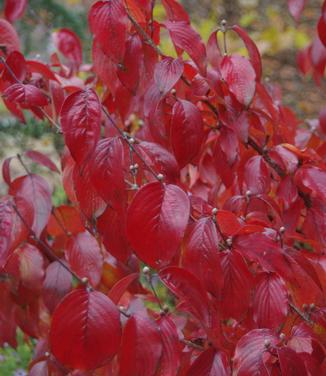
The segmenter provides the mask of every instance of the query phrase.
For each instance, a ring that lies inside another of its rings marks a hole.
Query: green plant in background
[[[87,24],[86,13],[87,9],[82,5],[74,5],[73,12],[67,1],[51,0],[30,0],[25,14],[23,18],[15,23],[15,26],[21,38],[23,51],[25,56],[36,52],[44,51],[45,54],[49,53],[49,43],[51,35],[54,29],[68,26],[83,40],[87,40],[87,38],[85,25]],[[0,9],[3,9],[4,0],[0,0]]]
[[[0,348],[0,376],[20,376],[27,375],[26,370],[29,362],[32,357],[34,345],[33,341],[31,340],[27,342],[23,340],[23,334],[19,329],[17,332],[17,339],[18,345],[16,350],[9,346],[5,346],[4,348]]]

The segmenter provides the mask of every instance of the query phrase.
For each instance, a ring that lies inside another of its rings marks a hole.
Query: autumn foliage
[[[167,15],[163,24],[153,18],[153,0],[107,0],[95,2],[88,11],[88,24],[93,37],[92,65],[83,64],[81,41],[67,28],[54,32],[53,41],[57,50],[48,62],[24,58],[21,52],[20,40],[11,22],[20,17],[26,6],[26,1],[6,1],[5,19],[0,19],[1,69],[0,88],[3,100],[10,112],[24,124],[26,110],[39,119],[47,119],[55,132],[61,133],[65,143],[60,170],[45,154],[30,150],[19,156],[21,175],[13,178],[10,157],[2,163],[3,178],[8,187],[8,193],[0,202],[0,343],[15,346],[18,326],[28,337],[37,338],[35,354],[30,364],[30,375],[210,376],[239,375],[326,375],[325,347],[326,343],[326,110],[321,111],[320,120],[305,125],[289,108],[283,106],[280,91],[272,83],[264,84],[259,50],[243,28],[223,22],[211,35],[206,46],[191,25],[188,14],[176,0],[161,0]],[[315,43],[300,55],[298,61],[320,81],[326,64],[326,6],[324,2]],[[52,206],[52,189],[46,179],[30,170],[30,160],[60,175],[68,202],[57,207]],[[232,34],[242,40],[248,53],[245,58],[227,49],[227,37]],[[160,48],[160,35],[167,35],[176,52],[174,57],[165,55]]]

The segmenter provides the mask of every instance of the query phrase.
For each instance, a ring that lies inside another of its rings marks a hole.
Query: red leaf
[[[173,22],[169,21],[165,23],[165,24],[170,34],[172,40],[176,48],[184,51],[188,53],[195,63],[199,69],[200,73],[205,76],[207,67],[206,49],[199,35],[187,22],[183,21],[179,21]]]
[[[135,315],[129,318],[124,328],[119,356],[120,371],[119,376],[154,376],[162,353],[162,340],[156,323],[148,318],[139,315]]]
[[[141,153],[147,164],[155,170],[164,175],[165,181],[170,182],[174,182],[178,179],[179,173],[179,168],[176,160],[173,154],[158,144],[151,142],[143,141],[137,145],[137,150]]]
[[[62,235],[66,235],[67,232],[74,235],[80,232],[84,231],[84,227],[81,221],[80,213],[75,207],[64,205],[62,205],[53,209],[53,212],[49,220],[47,227],[47,231],[50,235],[55,237]]]
[[[287,315],[288,309],[287,289],[283,280],[275,274],[263,274],[256,288],[253,306],[254,318],[259,328],[267,328],[276,329],[280,326]]]
[[[92,171],[91,179],[94,186],[100,196],[108,203],[115,207],[120,206],[125,202],[127,193],[126,186],[124,179],[124,170],[127,163],[125,155],[125,150],[123,142],[118,136],[114,138],[108,138],[100,140],[97,144],[90,164]]]
[[[9,186],[10,186],[11,182],[10,165],[11,160],[15,157],[9,157],[5,159],[2,164],[2,176],[5,183]]]
[[[43,289],[42,294],[44,302],[46,306],[49,310],[51,314],[62,299],[72,288],[72,276],[70,272],[61,265],[58,261],[54,261],[47,267],[46,272],[45,278],[43,282]]]
[[[268,359],[272,356],[266,351],[269,346],[275,345],[278,341],[276,337],[270,329],[254,329],[243,336],[237,344],[233,360],[233,369],[234,375],[243,376],[258,374],[262,376],[268,376],[270,375],[268,363]]]
[[[72,270],[81,278],[87,277],[89,281],[92,286],[95,287],[99,284],[101,278],[103,263],[103,257],[101,253],[101,250],[96,240],[89,232],[85,231],[74,236],[70,238],[69,242],[68,242],[65,254],[66,254],[67,260]]]
[[[153,267],[166,265],[174,256],[181,242],[188,222],[190,210],[190,204],[187,195],[178,187],[174,185],[163,185],[158,182],[146,184],[138,191],[130,205],[127,216],[127,236],[138,257],[143,261]]]
[[[71,30],[66,28],[62,28],[53,34],[54,43],[56,47],[64,56],[70,63],[72,65],[73,69],[78,70],[78,69],[82,62],[82,48],[80,40],[76,34]]]
[[[26,244],[18,248],[8,257],[7,262],[5,266],[5,270],[12,275],[26,287],[32,290],[36,291],[41,290],[43,280],[44,276],[44,260],[42,255],[40,251],[34,246],[26,243]]]
[[[283,273],[286,274],[287,269],[283,255],[282,250],[278,243],[270,237],[264,234],[255,232],[255,233],[239,235],[235,238],[233,242],[233,246],[247,259],[252,262],[258,262],[264,271],[268,271],[269,272],[273,271],[283,275]]]
[[[118,260],[122,262],[126,262],[132,253],[131,247],[128,241],[126,233],[126,212],[125,207],[115,209],[108,206],[102,215],[98,219],[97,224],[99,233],[103,236],[103,243],[110,254]]]
[[[196,359],[189,370],[186,376],[230,376],[231,372],[228,359],[225,353],[218,352],[213,348],[209,348],[200,354]]]
[[[154,75],[154,80],[162,96],[166,95],[175,85],[179,80],[183,73],[184,65],[180,58],[176,59],[169,57],[165,57],[155,66]]]
[[[204,138],[203,122],[200,111],[195,105],[188,101],[184,100],[178,100],[173,106],[171,122],[171,143],[173,151],[181,168],[194,159],[200,151]]]
[[[32,226],[33,220],[33,214],[32,207],[24,199],[18,198],[14,201],[9,199],[4,199],[0,201],[0,268],[2,267],[6,260],[10,250],[14,249],[29,235],[29,231],[25,225]],[[25,224],[21,221],[19,216],[16,212],[13,205],[15,205],[22,218],[24,218]]]
[[[109,298],[116,304],[118,304],[122,296],[133,282],[137,279],[139,278],[139,273],[132,273],[121,279],[117,282],[114,285],[111,289],[108,294]]]
[[[160,364],[160,368],[158,372],[157,376],[176,376],[179,368],[181,355],[181,346],[178,335],[177,328],[172,319],[168,316],[162,316],[159,322],[159,327],[161,335],[163,347],[162,355]]]
[[[159,272],[159,276],[163,283],[180,299],[187,304],[188,311],[202,324],[207,327],[209,327],[210,321],[209,302],[207,294],[203,288],[201,283],[197,277],[188,271],[178,267],[168,267],[163,269]]]
[[[126,50],[123,62],[117,66],[117,74],[122,84],[128,89],[135,95],[139,84],[140,77],[140,73],[143,56],[142,44],[141,40],[137,34],[136,34],[129,37],[126,43]]]
[[[213,218],[201,218],[192,228],[190,233],[187,237],[187,242],[185,245],[185,252],[183,260],[183,265],[200,279],[204,283],[206,290],[217,296],[223,283],[223,276],[218,250],[219,237],[217,233],[216,227],[212,219]]]
[[[303,360],[300,355],[290,348],[287,347],[277,348],[277,351],[282,375],[287,376],[306,376],[308,373]]]
[[[6,53],[9,54],[14,51],[19,51],[20,49],[20,41],[17,33],[13,27],[9,22],[4,19],[0,19],[0,45],[2,46],[6,49]]]
[[[176,21],[186,21],[184,22],[190,23],[190,21],[188,13],[186,12],[181,4],[174,0],[162,0],[162,3],[166,11],[169,21],[175,22]]]
[[[58,82],[58,80],[55,75],[50,69],[50,67],[46,64],[40,61],[36,60],[27,60],[26,62],[28,70],[31,72],[40,74],[46,78],[53,81]]]
[[[4,11],[5,16],[8,21],[12,23],[22,17],[26,9],[27,5],[27,0],[5,0]]]
[[[224,284],[221,293],[221,310],[225,318],[231,318],[239,319],[249,307],[251,284],[251,275],[245,262],[241,255],[237,251],[234,250],[230,251],[222,252],[221,264],[224,278]]]
[[[20,105],[24,108],[30,108],[35,106],[44,107],[49,103],[48,98],[40,89],[33,85],[17,83],[10,86],[5,90],[3,94],[7,101],[16,103]]]
[[[24,200],[27,198],[30,205],[32,207],[34,220],[32,225],[32,229],[38,237],[45,227],[47,223],[50,216],[52,205],[51,198],[52,192],[46,180],[40,176],[33,174],[28,175],[19,177],[12,182],[10,188],[9,193],[17,198]]]
[[[256,81],[260,81],[262,74],[262,64],[260,54],[258,49],[256,45],[253,41],[249,36],[246,31],[239,26],[235,24],[232,28],[239,36],[243,41],[248,51],[250,60],[256,74]]]
[[[91,167],[89,161],[81,167],[75,164],[73,171],[73,185],[75,192],[76,198],[83,216],[91,220],[95,217],[102,213],[105,208],[105,203],[100,196],[99,196],[92,183],[91,176]],[[72,183],[70,179],[69,184]]]
[[[128,20],[125,8],[119,0],[111,0],[109,1],[98,1],[94,4],[92,6],[89,12],[88,19],[91,31],[94,35],[96,40],[101,46],[103,52],[117,63],[122,63],[125,52],[126,44],[126,36]]]
[[[245,106],[249,106],[254,96],[256,87],[255,81],[256,77],[255,71],[249,61],[245,58],[241,56],[234,55],[232,56],[227,56],[222,60],[221,67],[222,78],[228,83],[229,89],[235,96],[238,101]]]
[[[117,309],[108,297],[97,291],[89,291],[83,288],[78,288],[67,295],[56,308],[53,315],[52,320],[49,339],[52,353],[61,363],[67,367],[82,370],[91,370],[100,366],[111,358],[118,350],[120,345],[121,333],[119,314]]]
[[[227,236],[232,236],[236,234],[241,228],[241,226],[238,219],[235,214],[229,211],[223,210],[218,210],[216,214],[216,219],[220,229],[223,234]]]
[[[321,41],[326,48],[326,5],[325,1],[322,9],[322,13],[317,26],[318,34]]]
[[[86,159],[93,150],[100,137],[101,105],[95,92],[91,89],[88,89],[75,92],[67,97],[64,102],[61,110],[60,117],[61,128],[65,138],[65,142],[77,164]]]
[[[50,169],[51,171],[59,173],[59,171],[56,165],[44,154],[40,152],[32,150],[29,150],[25,152],[25,155],[35,162],[36,163],[38,163]]]
[[[264,160],[261,156],[252,156],[247,162],[244,169],[244,177],[247,188],[253,194],[268,193],[270,190],[271,181],[269,168]]]
[[[288,5],[289,11],[292,16],[295,20],[298,23],[305,5],[306,1],[307,0],[288,0]]]
[[[4,65],[4,68],[1,79],[7,82],[13,84],[17,82],[16,78],[20,81],[24,81],[26,77],[27,69],[26,61],[24,57],[21,53],[17,51],[12,51],[8,56],[6,60],[6,65]]]
[[[311,194],[311,196],[315,198],[319,198],[326,201],[326,172],[320,168],[311,166],[304,166],[297,170],[295,177],[295,181],[298,186],[305,192]]]

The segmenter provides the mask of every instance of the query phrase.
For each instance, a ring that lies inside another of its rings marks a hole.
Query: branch
[[[247,144],[253,148],[257,153],[261,155],[264,159],[274,170],[281,178],[285,177],[286,175],[285,171],[282,168],[282,167],[272,160],[267,151],[260,147],[255,141],[255,140],[250,137],[249,136]]]

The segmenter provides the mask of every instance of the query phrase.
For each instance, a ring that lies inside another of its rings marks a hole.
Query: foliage
[[[45,154],[32,150],[3,161],[2,172],[9,193],[0,200],[0,344],[8,343],[16,348],[16,329],[38,341],[29,368],[29,375],[118,375],[122,376],[243,375],[321,375],[326,373],[326,283],[325,235],[326,227],[325,109],[319,119],[304,125],[282,102],[279,87],[262,83],[263,70],[259,50],[243,28],[222,22],[204,43],[193,27],[185,9],[176,0],[161,0],[166,17],[160,23],[153,18],[153,2],[148,0],[101,0],[94,3],[87,14],[92,37],[92,66],[83,64],[81,41],[71,29],[63,28],[54,32],[53,41],[57,50],[48,63],[24,57],[18,35],[10,22],[22,16],[27,1],[7,1],[6,19],[0,19],[1,67],[0,91],[7,109],[24,124],[27,111],[41,121],[48,121],[53,131],[62,134],[65,144],[59,169]],[[318,26],[319,38],[303,56],[318,83],[325,71],[324,20],[326,8],[325,2]],[[30,171],[31,162],[62,177],[62,186],[53,198],[53,189],[42,175]],[[246,57],[230,51],[227,38],[232,32],[246,47]],[[163,53],[160,46],[161,31],[175,49],[173,57]],[[11,164],[14,157],[21,165],[21,175],[13,177]],[[291,0],[290,11],[298,19],[299,15]]]
[[[0,349],[0,374],[5,376],[9,375],[22,376],[26,374],[24,370],[26,369],[29,363],[32,356],[32,352],[33,344],[24,340],[22,333],[19,331],[17,336],[17,340],[18,344],[15,350],[7,345]]]

